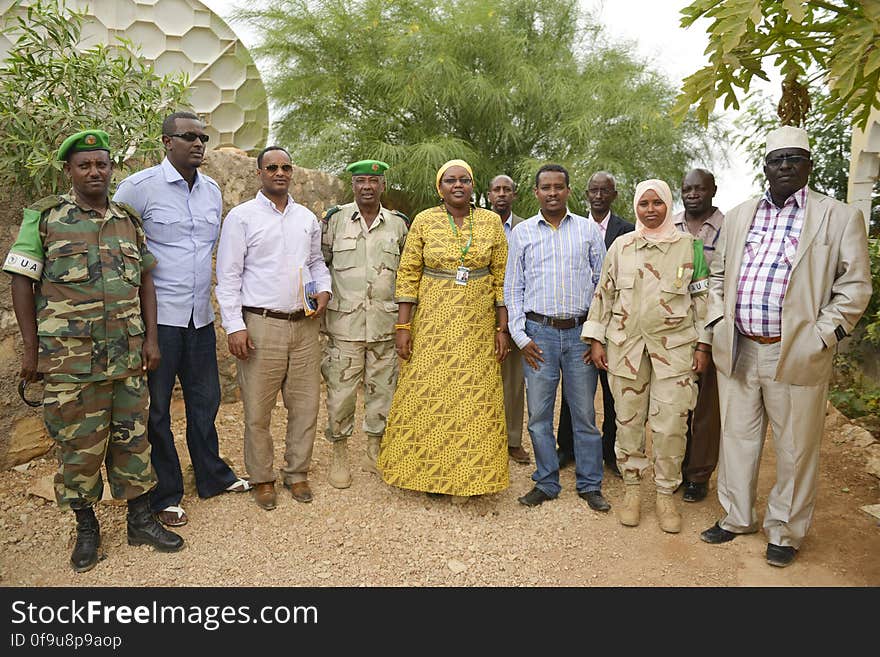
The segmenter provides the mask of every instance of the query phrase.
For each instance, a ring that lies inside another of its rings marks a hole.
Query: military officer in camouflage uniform
[[[157,262],[147,249],[139,217],[131,208],[109,201],[108,190],[112,169],[107,132],[91,130],[69,136],[57,151],[74,188],[69,195],[46,197],[25,210],[19,234],[2,268],[11,274],[13,303],[24,345],[21,375],[26,382],[45,376],[44,419],[48,432],[58,445],[59,469],[54,481],[56,498],[61,509],[73,508],[77,518],[77,538],[70,562],[76,572],[88,571],[99,561],[100,532],[93,506],[102,496],[101,464],[105,463],[112,497],[128,500],[128,544],[147,544],[165,552],[182,549],[184,539],[161,526],[150,512],[148,492],[156,485],[145,428],[148,395],[145,372],[158,366],[160,355],[156,338],[156,299],[150,272]]]
[[[622,525],[635,526],[640,522],[640,477],[652,464],[645,454],[645,424],[651,427],[657,519],[662,530],[673,534],[681,530],[681,517],[671,496],[681,482],[681,465],[685,450],[688,412],[695,407],[697,391],[693,372],[702,373],[710,357],[697,343],[705,315],[708,286],[708,273],[701,241],[675,228],[672,212],[672,195],[664,181],[648,180],[637,185],[634,204],[637,218],[635,231],[619,237],[608,251],[594,299],[582,331],[582,340],[592,342],[589,358],[597,368],[607,371],[616,408],[617,434],[616,457],[627,491],[618,517]]]
[[[357,389],[363,380],[365,410],[364,431],[367,436],[365,469],[377,473],[376,462],[387,416],[397,379],[398,363],[394,342],[397,305],[393,300],[396,275],[409,223],[404,214],[381,207],[380,198],[385,189],[384,173],[389,165],[375,160],[363,160],[346,167],[352,175],[353,203],[331,208],[322,219],[322,251],[332,278],[332,296],[327,308],[325,323],[327,342],[322,368],[327,390],[328,424],[325,437],[333,444],[333,456],[328,480],[335,488],[347,488],[351,483],[346,444],[353,431]]]

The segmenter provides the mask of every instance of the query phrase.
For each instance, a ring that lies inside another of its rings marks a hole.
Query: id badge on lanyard
[[[473,209],[471,208],[469,214],[469,223],[470,235],[468,240],[464,247],[460,247],[461,256],[460,263],[463,263],[464,259],[472,245],[473,239]],[[470,269],[460,264],[456,270],[455,285],[466,286],[468,282]],[[454,235],[458,240],[458,230],[454,222],[452,215],[447,210],[447,216]]]

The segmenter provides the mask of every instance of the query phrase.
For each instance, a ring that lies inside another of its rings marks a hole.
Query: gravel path
[[[74,574],[67,562],[73,539],[74,517],[27,491],[56,470],[52,456],[35,461],[24,471],[0,472],[0,586],[491,586],[880,586],[880,532],[877,521],[858,508],[878,501],[878,481],[864,472],[864,457],[846,443],[837,444],[828,430],[823,442],[819,500],[812,530],[794,566],[779,570],[763,563],[766,540],[760,532],[717,547],[703,544],[697,535],[716,520],[720,511],[713,488],[705,502],[685,505],[677,498],[685,520],[680,535],[663,534],[654,519],[654,493],[644,482],[642,524],[636,528],[621,527],[614,514],[596,514],[575,494],[573,469],[563,469],[561,498],[534,509],[523,508],[515,499],[530,488],[532,468],[511,463],[511,487],[502,493],[472,500],[463,506],[386,486],[374,475],[353,467],[353,485],[347,490],[335,490],[326,481],[331,449],[318,432],[311,479],[315,500],[310,504],[298,504],[278,485],[279,508],[268,513],[257,508],[249,494],[225,494],[205,501],[197,498],[189,485],[183,504],[191,521],[179,531],[188,542],[185,551],[171,555],[126,545],[124,504],[99,504],[105,558],[90,573]],[[225,404],[218,418],[222,452],[242,475],[241,404]],[[759,486],[761,506],[772,483],[773,449],[768,441]],[[613,506],[622,499],[622,480],[609,474],[602,489]],[[177,401],[174,411],[179,454],[187,464],[182,407]],[[360,431],[349,442],[353,465],[358,465],[366,440]],[[273,435],[282,437],[284,410],[280,405],[273,415]],[[322,404],[319,427],[326,421]],[[276,466],[283,458],[277,449]]]

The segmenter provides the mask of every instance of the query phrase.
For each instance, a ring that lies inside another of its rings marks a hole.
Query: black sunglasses
[[[291,173],[294,167],[290,164],[285,164],[281,165],[275,164],[270,164],[263,167],[263,169],[271,173],[276,172],[280,167],[283,172],[287,173]]]
[[[764,160],[766,164],[771,167],[780,167],[786,161],[795,166],[810,161],[809,157],[798,154],[788,154],[786,155],[769,157]]]
[[[185,141],[190,142],[194,142],[197,138],[203,143],[207,143],[210,138],[208,134],[199,134],[192,132],[186,132],[184,133],[176,133],[168,135],[171,137],[177,137]]]

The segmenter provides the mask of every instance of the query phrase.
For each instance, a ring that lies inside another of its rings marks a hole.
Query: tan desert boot
[[[328,479],[330,484],[337,489],[343,489],[348,488],[351,484],[352,478],[348,462],[347,447],[346,440],[338,440],[333,442],[333,452]]]
[[[378,474],[377,461],[380,449],[381,441],[381,436],[368,436],[365,458],[363,466],[364,470]]]
[[[618,516],[620,523],[626,526],[638,526],[640,519],[640,484],[631,484],[625,486],[625,498],[618,512]]]
[[[676,507],[675,502],[672,495],[657,493],[656,498],[656,513],[659,524],[662,530],[669,533],[677,533],[681,531],[682,518]]]

